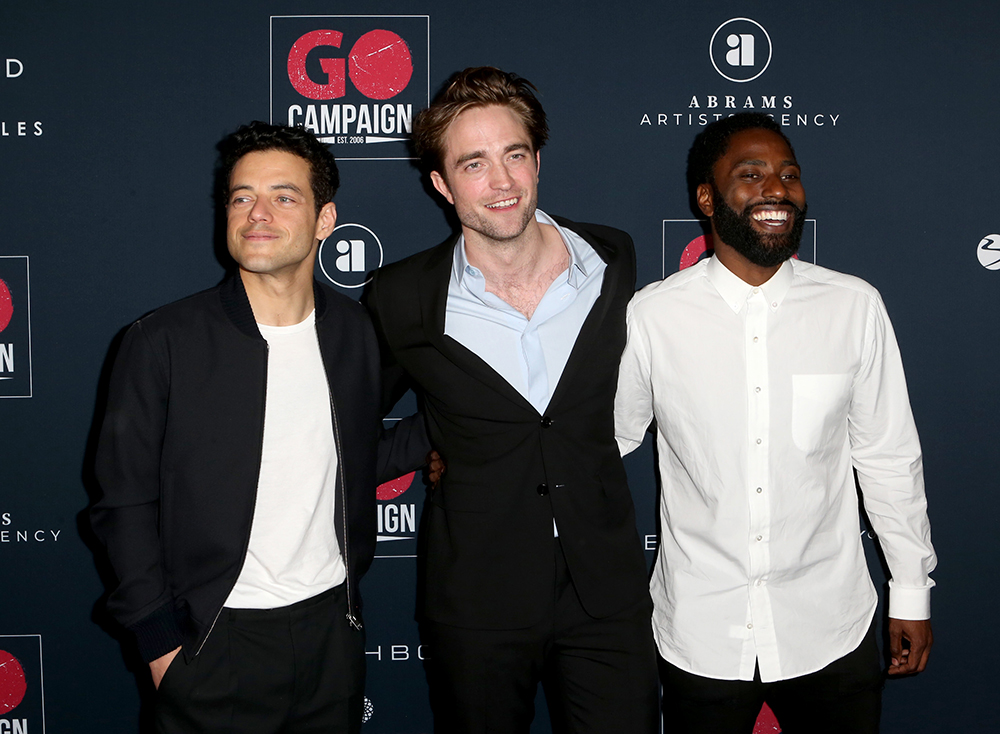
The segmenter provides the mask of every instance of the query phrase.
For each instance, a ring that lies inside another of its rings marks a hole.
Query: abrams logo
[[[717,72],[727,80],[740,83],[752,81],[762,75],[770,63],[772,50],[770,37],[765,29],[757,22],[748,18],[735,18],[725,22],[717,28],[711,39],[709,46],[710,59]]]
[[[45,730],[41,635],[0,635],[0,734],[44,734]]]
[[[346,223],[337,226],[328,238],[320,244],[317,259],[317,264],[322,273],[331,283],[346,289],[363,288],[371,279],[370,273],[383,265],[384,252],[380,239],[371,229],[360,224]]]
[[[414,114],[429,103],[429,16],[272,16],[271,21],[271,122],[305,127],[333,147],[338,159],[409,159],[407,144]]]
[[[29,270],[28,256],[0,256],[0,398],[32,397],[32,377],[30,323]]]

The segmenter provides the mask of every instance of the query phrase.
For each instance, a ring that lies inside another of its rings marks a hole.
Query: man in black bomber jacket
[[[364,307],[313,281],[317,245],[336,225],[333,197],[340,179],[332,154],[307,131],[254,122],[221,143],[228,248],[239,269],[217,287],[154,311],[128,329],[115,364],[95,468],[104,494],[91,512],[95,531],[105,544],[120,582],[107,602],[112,615],[134,634],[157,689],[155,719],[157,731],[359,731],[363,709],[364,650],[358,581],[373,559],[375,544],[375,486],[420,465],[429,448],[421,419],[414,417],[383,434],[379,409],[379,353],[374,332]]]

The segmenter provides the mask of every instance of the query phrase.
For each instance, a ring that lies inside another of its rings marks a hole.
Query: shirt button
[[[762,443],[762,439],[758,438],[756,441],[756,442],[758,445]]]
[[[756,488],[756,491],[759,495],[763,491],[761,487],[757,487],[759,488]]]
[[[752,629],[753,627],[752,623],[748,623],[747,625],[747,629]]]
[[[756,541],[758,541],[758,542],[762,540],[762,535],[757,535],[756,537]]]
[[[759,287],[754,287],[752,292],[755,293],[753,294],[759,293]]]
[[[540,483],[536,489],[537,493],[541,496],[545,496],[549,494],[549,489],[547,483]]]
[[[545,416],[541,419],[540,424],[543,428],[547,428],[552,426],[554,422],[550,416]]]
[[[776,303],[778,302],[774,302],[770,305],[774,308],[776,308],[778,304]]]
[[[753,342],[756,343],[759,341],[759,338],[756,336],[753,337]]]
[[[759,386],[755,388],[755,392],[758,393],[762,392],[761,391],[761,389]]]
[[[761,580],[757,580],[756,582],[756,586],[760,587],[763,583],[763,581]]]

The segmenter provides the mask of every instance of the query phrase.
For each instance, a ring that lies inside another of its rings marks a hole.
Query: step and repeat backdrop
[[[440,242],[451,232],[449,218],[411,159],[407,141],[414,116],[455,70],[485,63],[518,72],[537,86],[551,126],[551,143],[541,152],[540,204],[547,212],[623,228],[636,240],[640,287],[697,261],[705,247],[685,184],[686,151],[704,124],[732,112],[754,110],[774,115],[796,147],[811,207],[800,257],[865,278],[880,289],[895,324],[924,451],[933,536],[940,558],[933,601],[936,644],[926,673],[886,684],[883,732],[1000,732],[991,633],[998,625],[1000,377],[1000,210],[997,203],[1000,8],[990,3],[872,2],[852,0],[791,6],[750,2],[548,2],[498,7],[464,2],[247,0],[241,4],[7,1],[0,5],[0,512],[0,733],[135,732],[145,728],[151,687],[131,641],[103,612],[109,569],[90,532],[85,514],[96,493],[91,460],[111,361],[121,330],[150,309],[218,283],[226,267],[212,197],[215,145],[224,135],[254,118],[307,126],[333,148],[342,169],[338,227],[319,252],[316,277],[357,298],[373,269]],[[419,474],[379,486],[378,555],[365,581],[368,666],[366,733],[407,734],[432,731],[415,613],[415,540],[425,493]],[[639,527],[651,563],[656,545],[654,460],[650,441],[627,461]],[[885,584],[875,542],[865,535],[877,587]],[[541,701],[533,732],[551,731]],[[410,398],[388,420],[413,409]],[[778,730],[765,715],[758,730]]]

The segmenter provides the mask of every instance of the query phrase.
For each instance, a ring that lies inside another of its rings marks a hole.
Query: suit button
[[[541,496],[545,496],[549,494],[549,489],[547,483],[540,483],[537,488],[537,493]]]
[[[550,416],[545,416],[541,419],[540,423],[543,428],[547,428],[552,426],[554,421]]]

